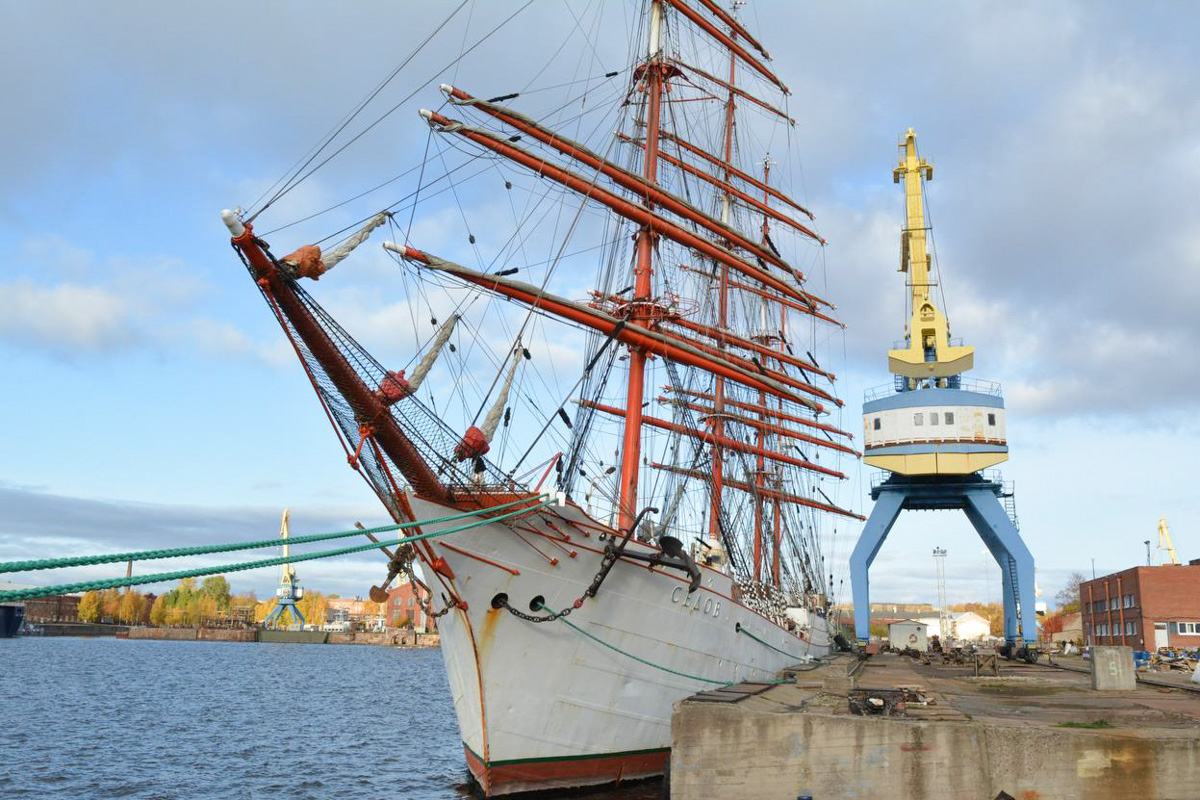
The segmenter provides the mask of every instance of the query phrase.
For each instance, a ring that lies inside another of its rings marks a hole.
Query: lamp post
[[[1147,559],[1147,567],[1152,566],[1151,561],[1151,557],[1150,540],[1145,540],[1144,543],[1146,547]]]

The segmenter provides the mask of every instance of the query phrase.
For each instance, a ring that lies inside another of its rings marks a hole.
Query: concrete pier
[[[850,657],[839,657],[814,670],[797,672],[797,683],[701,693],[676,705],[672,726],[671,797],[677,800],[790,800],[809,794],[816,800],[885,797],[903,800],[955,798],[1036,800],[1055,798],[1178,800],[1196,797],[1200,778],[1200,694],[1150,687],[1111,691],[1091,690],[1089,675],[1045,666],[1002,662],[1000,677],[974,677],[972,668],[927,665],[896,655],[873,656],[854,672]],[[868,711],[868,717],[852,714],[851,705]]]

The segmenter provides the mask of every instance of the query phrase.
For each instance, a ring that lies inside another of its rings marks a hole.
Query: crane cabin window
[[[937,426],[939,418],[938,412],[930,412],[930,425]]]
[[[918,412],[914,414],[914,426],[923,426],[923,413]]]
[[[987,415],[988,421],[988,426],[996,426],[996,416],[994,413],[990,413]]]
[[[873,429],[877,431],[881,429],[881,418],[877,416],[873,420]]]
[[[954,425],[954,412],[944,412],[944,424],[949,425]]]

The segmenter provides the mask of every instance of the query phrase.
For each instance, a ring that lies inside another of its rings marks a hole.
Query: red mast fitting
[[[760,201],[722,180],[713,176],[707,172],[670,155],[660,152],[660,159],[733,195],[741,202],[767,214],[822,244],[826,243],[824,239],[810,229],[787,216],[765,205]],[[642,142],[618,131],[617,137],[639,147],[644,147]],[[713,159],[713,164],[723,164],[718,160]]]
[[[725,482],[727,487],[751,494],[760,493],[763,497],[780,502],[795,504],[820,510],[859,520],[865,521],[865,517],[842,508],[800,496],[764,488],[760,489],[751,484],[733,480]],[[709,476],[705,472],[652,462],[649,467],[705,481]]]
[[[445,132],[456,133],[531,169],[537,174],[555,181],[605,205],[622,216],[641,225],[652,235],[661,235],[729,267],[772,288],[793,299],[804,300],[806,294],[740,257],[729,250],[680,227],[658,214],[596,185],[594,181],[553,164],[511,144],[500,136],[469,127],[431,111],[421,111],[422,116]],[[788,266],[791,274],[799,281],[803,281],[803,274]]]
[[[809,372],[821,375],[832,381],[834,376],[810,363],[785,353],[781,353],[763,345],[736,335],[731,332],[722,330],[680,318],[671,318],[670,323],[684,328],[690,331],[718,341],[723,344],[754,352]],[[827,399],[835,399],[830,396],[822,394]]]
[[[814,215],[807,209],[788,196],[757,179],[733,165],[717,160],[710,154],[690,142],[670,133],[664,133],[664,137],[692,153],[703,158],[713,165],[729,171],[733,175],[753,187],[764,191],[779,200],[789,205],[806,216],[811,220],[815,219]]]
[[[726,420],[808,443],[820,447],[836,450],[857,457],[861,457],[861,453],[851,448],[828,440],[824,440],[798,432],[792,429],[724,411],[722,415]],[[658,401],[676,405],[707,415],[711,415],[715,413],[713,408],[678,400],[671,400],[661,396]],[[732,401],[726,400],[726,405],[732,405]]]
[[[682,72],[695,74],[726,89],[772,113],[783,119],[791,125],[795,126],[796,120],[783,111],[749,93],[728,84],[722,80],[692,65],[673,59],[672,61]]]
[[[790,94],[788,87],[770,70],[742,47],[730,36],[720,30],[682,0],[664,0],[677,10],[714,39],[726,47],[735,55],[786,94]]]
[[[723,237],[768,263],[790,271],[791,267],[767,247],[751,239],[727,224],[719,221],[679,197],[607,160],[580,144],[570,140],[505,107],[475,98],[460,89],[443,84],[442,91],[459,104],[473,106],[548,145],[559,152],[597,170],[620,186],[641,196],[645,203],[655,203],[719,236]]]
[[[766,414],[771,417],[803,425],[841,436],[852,440],[854,435],[829,425],[771,409],[763,409],[758,406],[730,400],[726,400],[727,405],[749,411]],[[712,400],[712,395],[707,393],[670,386],[666,386],[663,390],[671,393],[684,395],[706,400]],[[716,409],[704,409],[711,412]]]
[[[846,478],[843,473],[805,460],[770,451],[710,432],[697,430],[665,420],[653,417],[642,415],[641,422],[646,425],[684,435],[732,450],[758,456],[795,467],[841,479]],[[585,400],[577,400],[580,406],[592,409],[615,416],[628,417],[621,409]]]
[[[819,411],[822,406],[796,393],[770,376],[755,373],[726,358],[709,355],[695,346],[626,320],[622,320],[586,306],[577,304],[524,283],[482,273],[409,247],[387,242],[384,247],[406,258],[448,273],[474,284],[524,303],[539,310],[602,332],[625,344],[726,378],[756,390],[762,390],[773,396]]]

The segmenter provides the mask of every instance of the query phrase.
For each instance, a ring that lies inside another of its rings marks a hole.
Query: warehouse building
[[[1138,650],[1153,650],[1164,647],[1179,648],[1200,648],[1200,558],[1185,565],[1139,566],[1081,583],[1080,598],[1084,638],[1088,645],[1126,645]]]

